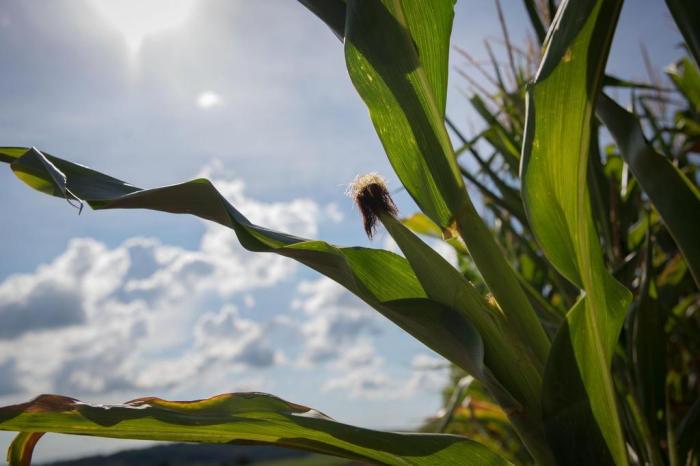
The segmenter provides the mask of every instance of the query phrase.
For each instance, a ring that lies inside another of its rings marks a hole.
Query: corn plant
[[[535,77],[515,72],[516,89],[498,95],[508,115],[493,114],[478,96],[471,101],[489,124],[487,131],[455,150],[446,125],[447,67],[453,16],[452,0],[299,0],[330,27],[343,45],[349,76],[366,105],[392,167],[422,212],[402,221],[381,177],[375,174],[359,177],[351,188],[369,235],[381,223],[403,252],[403,256],[379,249],[335,246],[326,242],[296,237],[252,224],[205,179],[146,190],[34,148],[3,147],[0,156],[20,180],[40,191],[98,209],[135,208],[190,214],[229,227],[245,249],[289,256],[336,281],[468,375],[498,406],[498,422],[516,434],[524,455],[507,455],[498,445],[450,434],[379,432],[341,424],[315,410],[260,393],[234,393],[184,403],[145,397],[119,405],[93,406],[60,395],[43,395],[27,403],[0,408],[0,429],[19,432],[7,453],[10,464],[29,464],[35,443],[47,432],[134,439],[270,444],[385,464],[450,464],[491,465],[533,461],[537,464],[697,465],[700,412],[698,380],[666,380],[668,374],[698,374],[686,368],[667,371],[666,361],[697,365],[698,308],[700,276],[700,195],[690,154],[699,149],[700,76],[691,58],[678,65],[671,76],[689,105],[678,111],[671,128],[648,112],[630,112],[602,93],[603,84],[632,86],[603,74],[622,0],[584,0],[524,2],[542,49]],[[695,61],[700,61],[700,8],[691,0],[666,0]],[[415,234],[437,234],[460,250],[469,270],[457,270]],[[497,229],[481,217],[466,187],[474,186],[487,194],[486,207],[501,220]],[[465,152],[476,156],[488,181],[481,181],[458,162]],[[604,124],[615,143],[604,157],[598,151],[598,133]],[[605,188],[622,176],[632,184],[622,199]],[[478,157],[476,139],[486,140],[496,151],[489,160]],[[663,358],[663,352],[675,344],[691,358]],[[665,319],[683,323],[672,325],[671,336],[663,330]],[[655,127],[653,140],[644,139],[644,127]]]

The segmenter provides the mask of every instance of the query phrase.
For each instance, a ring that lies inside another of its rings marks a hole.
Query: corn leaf
[[[544,377],[543,392],[543,414],[551,444],[560,464],[628,464],[610,371],[611,359],[630,299],[630,293],[612,277],[606,269],[593,222],[586,180],[592,116],[621,2],[617,0],[564,1],[560,6],[545,44],[545,54],[534,83],[527,92],[527,123],[521,168],[522,192],[531,228],[547,257],[567,279],[582,289],[583,294],[567,315],[554,340]]]
[[[194,401],[170,401],[157,398],[142,398],[119,405],[90,405],[71,398],[54,395],[43,395],[27,403],[0,408],[0,430],[22,431],[10,449],[11,466],[29,464],[32,449],[39,437],[34,433],[52,432],[129,439],[177,441],[181,442],[266,444],[391,465],[424,465],[449,464],[504,465],[509,463],[483,446],[466,438],[452,435],[397,433],[368,430],[340,423],[313,409],[261,393],[232,393]]]
[[[344,39],[345,31],[346,4],[344,0],[297,0],[303,5],[328,25],[335,34],[341,41]]]
[[[449,44],[453,15],[453,0],[438,0],[431,2],[386,0],[369,2],[349,0],[347,6],[345,53],[348,70],[353,83],[370,110],[370,115],[391,163],[407,190],[426,214],[442,228],[449,226],[452,217],[450,207],[459,204],[463,197],[463,184],[444,124],[447,84],[447,71]]]
[[[33,148],[0,148],[0,160],[9,162],[14,173],[28,185],[43,192],[57,196],[84,200],[94,209],[139,208],[195,215],[233,229],[243,247],[253,252],[273,252],[296,260],[338,282],[416,338],[457,365],[472,373],[481,371],[483,350],[481,338],[471,323],[458,312],[429,299],[407,261],[403,258],[388,251],[357,247],[343,248],[334,246],[322,241],[313,241],[274,231],[252,224],[244,216],[225,200],[207,179],[198,179],[177,185],[144,190],[104,174],[41,152]],[[415,304],[408,309],[403,303],[407,300]],[[442,322],[442,327],[436,326],[435,322]]]
[[[543,366],[549,349],[549,341],[512,268],[468,197],[445,125],[445,110],[449,41],[453,16],[453,0],[437,0],[429,2],[414,0],[388,0],[374,1],[348,0],[347,5],[345,52],[347,68],[355,87],[367,106],[376,130],[391,163],[403,184],[425,214],[451,237],[457,227],[485,281],[523,341],[529,341],[533,348],[537,363]]]
[[[541,374],[528,355],[530,349],[515,335],[510,333],[501,310],[487,304],[472,284],[440,255],[422,241],[402,223],[387,213],[379,217],[387,230],[406,256],[429,297],[449,307],[463,312],[476,327],[484,341],[486,370],[485,374],[471,374],[481,379],[503,408],[508,412],[511,420],[535,457],[544,464],[551,458],[546,444],[544,430],[539,414],[541,410]]]
[[[680,60],[668,69],[667,73],[677,88],[686,98],[692,109],[696,112],[700,112],[700,69],[687,57]]]
[[[695,58],[696,63],[700,66],[700,3],[695,0],[666,0],[666,4],[671,12],[673,17],[687,44],[689,49]]]
[[[7,456],[7,461],[10,466],[29,466],[31,462],[33,451],[37,443],[44,434],[40,432],[20,432],[15,437],[8,449]]]
[[[598,104],[597,113],[609,130],[616,142],[624,159],[641,187],[656,208],[687,262],[696,283],[700,286],[700,191],[685,175],[664,156],[655,151],[645,138],[638,118],[623,108],[603,93]]]

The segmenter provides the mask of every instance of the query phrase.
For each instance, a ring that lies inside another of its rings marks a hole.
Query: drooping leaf
[[[177,441],[181,442],[263,444],[310,451],[353,459],[395,465],[424,465],[447,464],[501,465],[510,464],[482,445],[462,437],[451,435],[396,433],[369,430],[340,423],[313,409],[261,393],[232,393],[189,402],[164,400],[157,398],[142,398],[119,405],[90,405],[71,398],[54,395],[43,395],[27,403],[0,408],[0,429],[23,432],[10,449],[18,452],[17,460],[21,461],[31,458],[31,449],[38,438],[35,433],[49,432],[129,439]],[[12,466],[24,464],[16,461]]]
[[[656,208],[687,262],[696,283],[700,286],[700,212],[700,190],[674,165],[667,158],[655,151],[645,138],[639,121],[636,116],[626,110],[602,93],[597,109],[598,115],[610,131],[631,171],[641,187]]]
[[[543,412],[548,434],[560,464],[627,464],[627,453],[619,419],[610,371],[611,359],[630,299],[630,293],[612,277],[606,269],[592,218],[590,200],[586,183],[592,116],[621,2],[617,0],[564,1],[560,6],[545,44],[545,54],[534,82],[527,94],[527,123],[521,168],[522,192],[531,228],[547,257],[564,276],[585,292],[568,313],[554,340],[544,379]]]
[[[345,38],[346,1],[342,0],[297,0],[303,5],[312,12],[319,18],[326,23],[341,41]]]
[[[313,241],[274,231],[252,224],[244,216],[225,200],[207,179],[199,179],[176,185],[144,190],[91,169],[40,152],[33,148],[0,148],[0,159],[9,163],[14,173],[31,187],[63,198],[67,191],[96,209],[141,208],[174,213],[187,213],[218,223],[234,230],[242,246],[253,252],[271,252],[295,259],[336,281],[428,346],[467,371],[478,373],[483,352],[481,339],[471,323],[455,310],[442,306],[428,298],[407,261],[403,258],[389,251],[357,247],[343,248],[334,246],[322,241]],[[421,312],[405,310],[401,303],[407,300],[420,304]],[[433,321],[445,322],[445,328],[437,329]]]

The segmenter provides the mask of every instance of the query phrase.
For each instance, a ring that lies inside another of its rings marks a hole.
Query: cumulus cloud
[[[4,375],[0,379],[0,396],[10,395],[21,391],[22,387],[17,382],[17,374],[15,361],[11,359],[7,359],[7,360],[0,362],[0,374]]]
[[[411,398],[420,392],[433,393],[439,391],[448,382],[448,373],[446,364],[440,364],[436,358],[423,354],[415,355],[411,365],[411,371],[407,374],[392,374],[392,370],[387,365],[384,359],[376,355],[371,347],[366,347],[350,357],[350,365],[346,362],[342,363],[343,369],[337,376],[330,379],[321,387],[323,391],[335,391],[339,390],[347,392],[351,398],[378,399],[386,400]],[[430,359],[433,363],[428,367],[424,366],[426,359]]]
[[[165,244],[153,238],[131,238],[113,249],[89,237],[71,240],[62,254],[32,273],[10,276],[0,284],[0,354],[10,356],[0,363],[3,380],[0,396],[16,392],[21,386],[31,386],[33,391],[56,391],[79,395],[173,386],[210,368],[225,367],[231,370],[262,369],[284,362],[283,352],[267,343],[267,333],[275,323],[265,324],[243,317],[233,303],[237,301],[249,309],[256,303],[252,293],[278,285],[294,274],[297,266],[290,260],[273,255],[249,253],[240,246],[231,230],[207,222],[199,248],[189,249]],[[328,210],[309,200],[299,199],[284,203],[265,203],[250,199],[245,194],[245,184],[239,180],[215,180],[215,184],[244,214],[263,225],[301,235],[315,236],[321,221],[338,219],[324,214]],[[204,170],[210,176],[215,174],[213,164]]]
[[[376,313],[357,298],[335,282],[324,277],[313,281],[302,281],[297,288],[298,296],[292,303],[292,308],[303,312],[304,320],[300,325],[300,331],[305,342],[303,352],[300,359],[300,365],[311,365],[336,359],[357,342],[360,337],[376,334],[380,331]]]
[[[253,254],[242,249],[231,230],[207,222],[198,248],[187,249],[150,238],[134,237],[113,248],[91,238],[72,239],[62,254],[30,273],[11,276],[0,284],[0,365],[0,398],[19,396],[26,392],[58,392],[80,397],[118,393],[122,396],[190,390],[207,394],[221,389],[261,389],[270,368],[281,367],[288,371],[321,371],[323,390],[354,398],[401,399],[438,386],[435,371],[390,365],[378,354],[374,343],[390,324],[340,285],[324,277],[298,281],[295,262],[272,254]],[[315,237],[323,221],[337,222],[343,217],[335,205],[320,206],[307,198],[272,204],[247,198],[243,181],[215,178],[224,169],[212,163],[201,174],[213,178],[218,190],[255,223],[305,237]],[[283,307],[261,318],[255,317],[274,295],[284,290],[291,297],[282,299]]]
[[[441,358],[422,353],[414,357],[409,368],[392,368],[377,351],[374,345],[375,336],[380,335],[385,324],[377,313],[336,283],[325,277],[317,280],[301,282],[298,288],[298,295],[291,307],[303,312],[305,318],[298,326],[305,342],[299,360],[300,367],[325,367],[330,375],[321,388],[327,392],[344,392],[351,398],[361,398],[377,400],[404,399],[422,392],[436,392],[447,382],[447,366]]]

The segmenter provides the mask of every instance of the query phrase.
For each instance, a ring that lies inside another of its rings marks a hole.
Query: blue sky
[[[415,426],[439,407],[439,390],[446,377],[438,357],[332,283],[283,258],[247,253],[238,246],[231,232],[192,218],[140,211],[77,212],[64,202],[29,191],[5,169],[0,172],[0,372],[0,404],[20,402],[44,392],[62,393],[93,402],[118,402],[145,395],[185,399],[238,390],[266,391],[314,407],[344,421],[379,429]],[[392,188],[398,188],[363,106],[346,75],[341,44],[321,22],[294,1],[154,0],[137,16],[158,19],[125,23],[107,0],[55,0],[51,2],[0,0],[0,61],[3,65],[0,94],[5,111],[0,114],[0,145],[28,145],[96,168],[146,188],[207,174],[240,210],[259,224],[336,243],[391,247],[381,235],[371,243],[364,237],[358,215],[344,195],[345,186],[356,174],[374,171],[386,174]],[[679,57],[677,32],[662,0],[635,0],[625,6],[611,57],[610,71],[623,78],[646,79],[638,44],[645,43],[657,70]],[[487,0],[458,2],[453,42],[479,58],[486,57],[482,39],[499,37],[494,4]],[[122,448],[132,443],[49,436],[40,445],[36,458],[43,460]],[[447,112],[467,131],[480,123],[466,108],[465,82],[452,73]],[[513,40],[518,44],[526,37],[527,25],[520,0],[503,0]],[[405,215],[415,210],[409,198],[400,193],[396,200]],[[464,65],[455,53],[452,65]],[[171,27],[157,29],[167,20]]]

